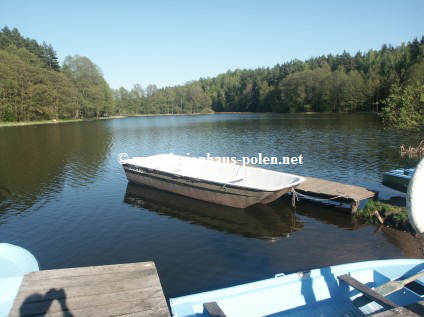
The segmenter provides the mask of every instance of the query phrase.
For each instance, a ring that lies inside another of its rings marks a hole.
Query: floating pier
[[[10,313],[9,317],[38,316],[72,316],[76,317],[91,316],[137,316],[166,317],[170,316],[168,308],[154,262],[142,262],[137,263],[53,270],[49,270],[27,273],[24,278]]]
[[[372,198],[375,194],[375,193],[365,188],[351,185],[344,184],[337,182],[325,180],[317,178],[309,177],[305,177],[306,181],[300,184],[296,189],[296,191],[302,194],[313,197],[347,203],[351,205],[351,212],[352,214],[356,213],[359,205],[362,200]]]

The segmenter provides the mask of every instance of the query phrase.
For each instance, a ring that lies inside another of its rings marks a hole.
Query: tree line
[[[221,74],[213,78],[202,78],[182,86],[168,87],[160,89],[151,84],[144,90],[138,83],[130,91],[122,87],[114,92],[118,113],[186,113],[215,111],[220,112],[279,112],[283,113],[304,112],[336,112],[381,111],[393,87],[424,82],[424,35],[420,41],[416,39],[400,46],[383,45],[380,50],[370,50],[364,53],[358,52],[353,56],[346,52],[336,55],[329,55],[311,58],[305,61],[295,60],[269,68],[260,68],[253,70],[239,69]]]
[[[190,82],[183,86],[177,86],[158,89],[156,85],[148,85],[144,90],[140,84],[135,84],[130,91],[122,87],[113,91],[116,104],[116,112],[118,115],[135,114],[187,114],[212,113],[211,104],[211,99],[198,82]]]
[[[17,29],[3,28],[0,33],[0,121],[26,121],[50,119],[85,118],[116,115],[157,114],[186,114],[218,112],[334,112],[383,111],[386,124],[394,126],[396,115],[389,114],[400,109],[410,112],[404,104],[409,96],[422,96],[416,91],[421,91],[424,80],[424,37],[397,46],[383,45],[380,50],[371,50],[353,55],[346,53],[314,57],[304,61],[294,60],[272,67],[253,69],[238,69],[221,74],[213,78],[203,78],[178,86],[159,88],[152,84],[144,88],[137,83],[131,88],[110,89],[99,67],[86,57],[76,55],[66,57],[61,66],[52,46],[45,43],[39,44],[34,40],[21,36]],[[407,94],[404,98],[396,98],[400,94]],[[415,102],[417,108],[423,103]],[[420,121],[422,117],[418,116],[414,120]]]
[[[52,46],[45,43],[40,45],[36,41],[22,36],[16,28],[12,30],[5,26],[0,32],[0,121],[26,121],[60,119],[98,117],[113,114],[115,104],[111,90],[104,78],[100,68],[86,57],[76,55],[66,57],[61,67],[55,52]]]

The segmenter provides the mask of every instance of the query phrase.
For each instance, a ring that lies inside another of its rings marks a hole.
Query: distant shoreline
[[[76,122],[87,122],[100,120],[117,119],[127,118],[134,117],[142,117],[165,116],[183,116],[187,115],[191,116],[200,115],[206,115],[203,113],[196,113],[194,114],[188,113],[186,114],[144,114],[128,115],[116,116],[104,117],[92,118],[70,119],[47,120],[35,121],[11,122],[0,122],[0,128],[5,127],[24,126],[37,125],[52,124],[56,124]]]
[[[300,115],[298,114],[304,115],[308,115],[329,114],[363,114],[378,115],[382,112],[363,111],[353,112],[335,112],[331,111],[329,112],[283,112],[285,113],[279,112],[216,112],[213,114],[268,114],[289,115]]]
[[[145,114],[125,115],[105,117],[92,118],[70,119],[47,120],[35,121],[13,122],[0,122],[0,128],[4,127],[27,126],[34,125],[55,124],[77,122],[87,122],[92,121],[114,119],[118,119],[134,117],[143,117],[166,116],[194,116],[198,115],[223,114],[274,114],[278,115],[285,114],[283,115],[292,114],[310,115],[327,114],[338,114],[333,112],[313,112],[291,113],[265,112],[215,112],[213,113],[197,113],[167,114]],[[380,113],[372,112],[360,112],[348,113],[344,112],[339,114],[362,114],[377,115]]]

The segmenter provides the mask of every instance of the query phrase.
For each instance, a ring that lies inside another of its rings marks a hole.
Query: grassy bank
[[[68,119],[64,120],[47,120],[35,121],[15,122],[0,122],[0,127],[4,127],[23,126],[31,125],[50,124],[54,124],[72,122],[77,122],[86,121],[97,120],[95,119]]]
[[[358,211],[356,215],[357,218],[367,223],[375,224],[383,222],[383,224],[400,230],[407,231],[414,233],[415,232],[410,223],[408,217],[406,207],[401,207],[392,205],[376,200],[369,200],[364,208]],[[376,210],[381,218],[380,220],[376,214]]]
[[[182,116],[191,115],[198,115],[211,114],[209,113],[185,113],[181,114],[146,114],[128,115],[114,116],[106,117],[92,118],[70,119],[48,120],[33,121],[17,122],[0,122],[0,127],[26,126],[30,125],[53,124],[65,123],[74,122],[82,122],[100,120],[115,119],[119,118],[136,117],[162,116],[177,116],[184,115]]]

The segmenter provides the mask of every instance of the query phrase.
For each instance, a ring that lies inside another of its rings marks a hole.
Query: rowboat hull
[[[237,185],[230,182],[224,182],[197,177],[190,176],[157,168],[151,168],[138,164],[133,161],[126,161],[123,165],[128,181],[181,195],[200,200],[217,204],[238,208],[245,208],[258,203],[267,204],[275,200],[290,191],[303,181],[303,178],[293,175],[264,170],[269,173],[288,175],[297,181],[291,182],[282,188],[261,190],[261,189]],[[232,168],[237,171],[242,167]],[[228,168],[227,164],[222,163],[225,168]],[[192,161],[193,165],[199,162]],[[209,166],[205,164],[205,169]],[[250,171],[254,167],[249,167]],[[171,165],[175,162],[171,161]]]
[[[281,274],[269,279],[242,285],[191,295],[170,299],[171,312],[174,317],[198,317],[207,316],[203,304],[212,302],[216,303],[226,316],[241,316],[245,317],[270,316],[362,316],[382,311],[383,307],[375,302],[367,303],[363,306],[357,307],[351,302],[361,295],[336,277],[347,274],[369,287],[374,288],[395,279],[403,279],[418,273],[424,269],[424,260],[403,259],[401,260],[388,260],[361,262],[329,267],[287,275]],[[420,278],[414,287],[408,286],[385,297],[401,306],[409,305],[424,300],[424,278]]]

